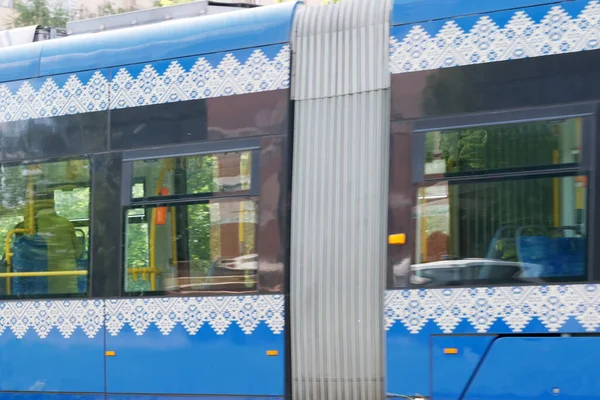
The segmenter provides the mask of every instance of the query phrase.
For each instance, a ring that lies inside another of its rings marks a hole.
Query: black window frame
[[[587,232],[586,273],[585,279],[544,281],[543,285],[558,285],[568,283],[583,284],[600,281],[600,267],[596,266],[596,254],[594,242],[600,220],[596,190],[600,187],[600,156],[600,141],[596,137],[596,131],[600,117],[597,111],[597,103],[588,103],[510,110],[488,111],[481,113],[419,119],[411,121],[392,121],[391,137],[409,137],[410,145],[410,159],[409,163],[411,185],[409,194],[410,206],[404,204],[400,213],[410,213],[411,226],[400,226],[391,219],[388,225],[388,235],[406,233],[409,240],[404,246],[410,246],[401,253],[410,256],[410,265],[414,263],[416,250],[410,236],[416,235],[413,213],[419,186],[425,183],[445,182],[452,183],[472,183],[493,180],[521,179],[527,177],[547,177],[584,175],[588,177],[586,228]],[[424,173],[424,142],[426,132],[456,130],[468,128],[506,125],[577,118],[582,119],[581,159],[578,165],[567,164],[553,168],[542,168],[523,171],[496,171],[438,178],[427,178]],[[387,290],[410,289],[424,289],[423,285],[415,285],[410,282],[410,271],[401,285],[395,284],[394,268],[401,260],[392,258],[388,255],[387,270]],[[463,285],[444,285],[426,286],[432,288],[526,286],[539,286],[539,282],[508,283],[478,282],[470,282]],[[401,208],[394,204],[390,193],[389,206],[390,215]],[[390,146],[390,168],[393,168],[394,147]],[[388,254],[396,250],[398,245],[388,244]],[[394,175],[392,170],[389,177]]]
[[[213,292],[209,291],[204,292],[200,295],[162,290],[148,291],[127,291],[125,286],[127,263],[125,250],[127,245],[126,226],[129,218],[128,213],[131,209],[179,206],[202,204],[215,200],[243,199],[254,202],[258,205],[260,201],[261,184],[260,169],[261,137],[240,139],[214,142],[203,142],[183,145],[163,146],[154,148],[123,151],[121,191],[122,226],[123,238],[121,259],[119,271],[120,278],[120,291],[123,297],[183,297],[190,296],[213,297],[224,296],[222,292],[217,291]],[[179,194],[164,196],[155,196],[137,199],[132,196],[132,185],[140,180],[134,179],[133,163],[137,161],[166,159],[176,157],[184,157],[221,154],[228,153],[241,153],[249,151],[252,155],[252,161],[250,175],[250,189],[241,191],[193,194],[195,193]],[[260,294],[259,276],[260,268],[257,272],[257,282],[256,289],[251,295]],[[259,229],[257,230],[257,249],[260,239]],[[260,207],[257,207],[257,215],[260,221]],[[247,293],[239,293],[230,295],[244,295]]]

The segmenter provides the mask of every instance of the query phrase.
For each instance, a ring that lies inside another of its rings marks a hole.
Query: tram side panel
[[[71,90],[94,79],[105,83],[109,71],[103,70],[0,84],[4,107],[0,113],[2,200],[0,216],[0,235],[3,239],[0,293],[3,299],[0,303],[0,389],[3,397],[11,397],[11,393],[34,392],[32,396],[42,398],[50,392],[75,393],[89,393],[85,395],[69,395],[73,398],[94,398],[104,391],[104,301],[100,299],[91,300],[79,298],[88,294],[90,246],[91,162],[87,154],[106,151],[107,110],[101,108],[86,114],[49,116],[58,113],[61,106],[71,107],[75,104],[60,104],[49,100],[59,94],[54,88],[69,81]],[[97,98],[99,102],[108,102],[105,91]],[[63,227],[74,236],[65,237]],[[13,160],[39,160],[35,163]],[[60,159],[69,153],[77,155]],[[68,252],[55,251],[64,247]]]
[[[149,245],[148,270],[137,269],[137,248],[127,239],[125,248],[126,292],[144,294],[144,298],[107,300],[106,347],[115,355],[107,358],[107,392],[116,400],[120,393],[261,396],[283,396],[285,392],[285,330],[283,285],[286,145],[288,90],[275,90],[199,100],[126,108],[113,112],[112,125],[113,145],[133,149],[131,158],[125,151],[125,170],[130,172],[131,193],[125,188],[127,214],[141,217],[126,224],[126,235],[133,237],[139,229],[149,230]],[[265,48],[215,54],[205,57],[157,63],[143,68],[169,74],[175,63],[192,70],[222,63],[224,59],[234,57],[244,64],[261,54],[267,67],[275,77],[288,46],[273,46]],[[149,142],[162,147],[148,155],[137,149]],[[189,294],[185,297],[145,296],[170,291]],[[156,196],[177,201],[161,205],[146,200]],[[235,71],[224,70],[219,85],[234,77]],[[187,90],[201,90],[201,82],[188,82]],[[142,66],[131,66],[126,70],[133,76]],[[282,80],[288,72],[280,70]],[[227,90],[216,86],[210,90]],[[136,131],[143,122],[142,132]]]
[[[594,212],[595,159],[594,109],[600,90],[593,77],[600,58],[598,51],[585,46],[559,46],[542,52],[544,39],[534,35],[519,38],[506,36],[510,47],[475,47],[471,56],[462,59],[456,52],[476,37],[475,31],[487,20],[493,35],[502,35],[516,27],[517,17],[530,16],[520,26],[536,32],[547,28],[559,13],[569,20],[568,30],[575,38],[598,34],[597,27],[578,28],[576,22],[587,19],[596,3],[580,1],[393,28],[390,49],[392,80],[392,116],[390,190],[390,235],[388,281],[384,309],[388,395],[430,396],[434,399],[565,398],[594,398],[600,395],[584,353],[596,354],[600,287],[587,282],[596,280],[593,259]],[[447,42],[450,26],[457,27],[452,40]],[[415,51],[413,40],[419,40],[423,52]],[[515,176],[515,171],[528,174],[521,179]],[[453,43],[445,47],[436,47],[435,43]]]

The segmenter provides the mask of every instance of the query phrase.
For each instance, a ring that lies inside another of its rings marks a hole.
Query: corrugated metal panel
[[[307,7],[300,9],[295,20],[293,43],[294,59],[292,93],[293,99],[299,100],[358,93],[364,91],[389,88],[390,77],[387,61],[389,57],[389,22],[391,5],[388,0],[344,0],[335,5]]]
[[[367,400],[384,398],[383,315],[382,298],[385,280],[390,99],[387,47],[389,36],[389,5],[387,0],[344,0],[339,6],[306,7],[299,12],[294,40],[295,107],[291,266],[291,313],[293,398],[300,400]]]

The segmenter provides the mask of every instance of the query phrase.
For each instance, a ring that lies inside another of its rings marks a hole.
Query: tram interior
[[[256,236],[258,212],[257,199],[250,196],[251,175],[252,151],[179,157],[134,161],[130,204],[121,215],[115,210],[115,218],[124,217],[124,265],[122,280],[125,293],[158,293],[250,292],[255,290],[258,259],[256,252]],[[0,296],[19,297],[53,295],[85,295],[88,289],[90,233],[91,179],[89,160],[80,159],[27,165],[0,166],[0,236],[5,240],[1,247]]]
[[[424,183],[417,188],[414,223],[416,228],[416,237],[411,282],[417,285],[443,285],[535,282],[585,279],[586,258],[587,175],[579,169],[582,159],[582,122],[579,118],[569,120],[531,123],[426,133]]]

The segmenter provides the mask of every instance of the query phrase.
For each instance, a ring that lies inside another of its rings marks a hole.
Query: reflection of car
[[[544,266],[534,264],[479,258],[471,259],[447,260],[422,264],[411,265],[411,284],[422,286],[435,286],[495,283],[494,284],[514,284],[526,282],[536,282]]]

